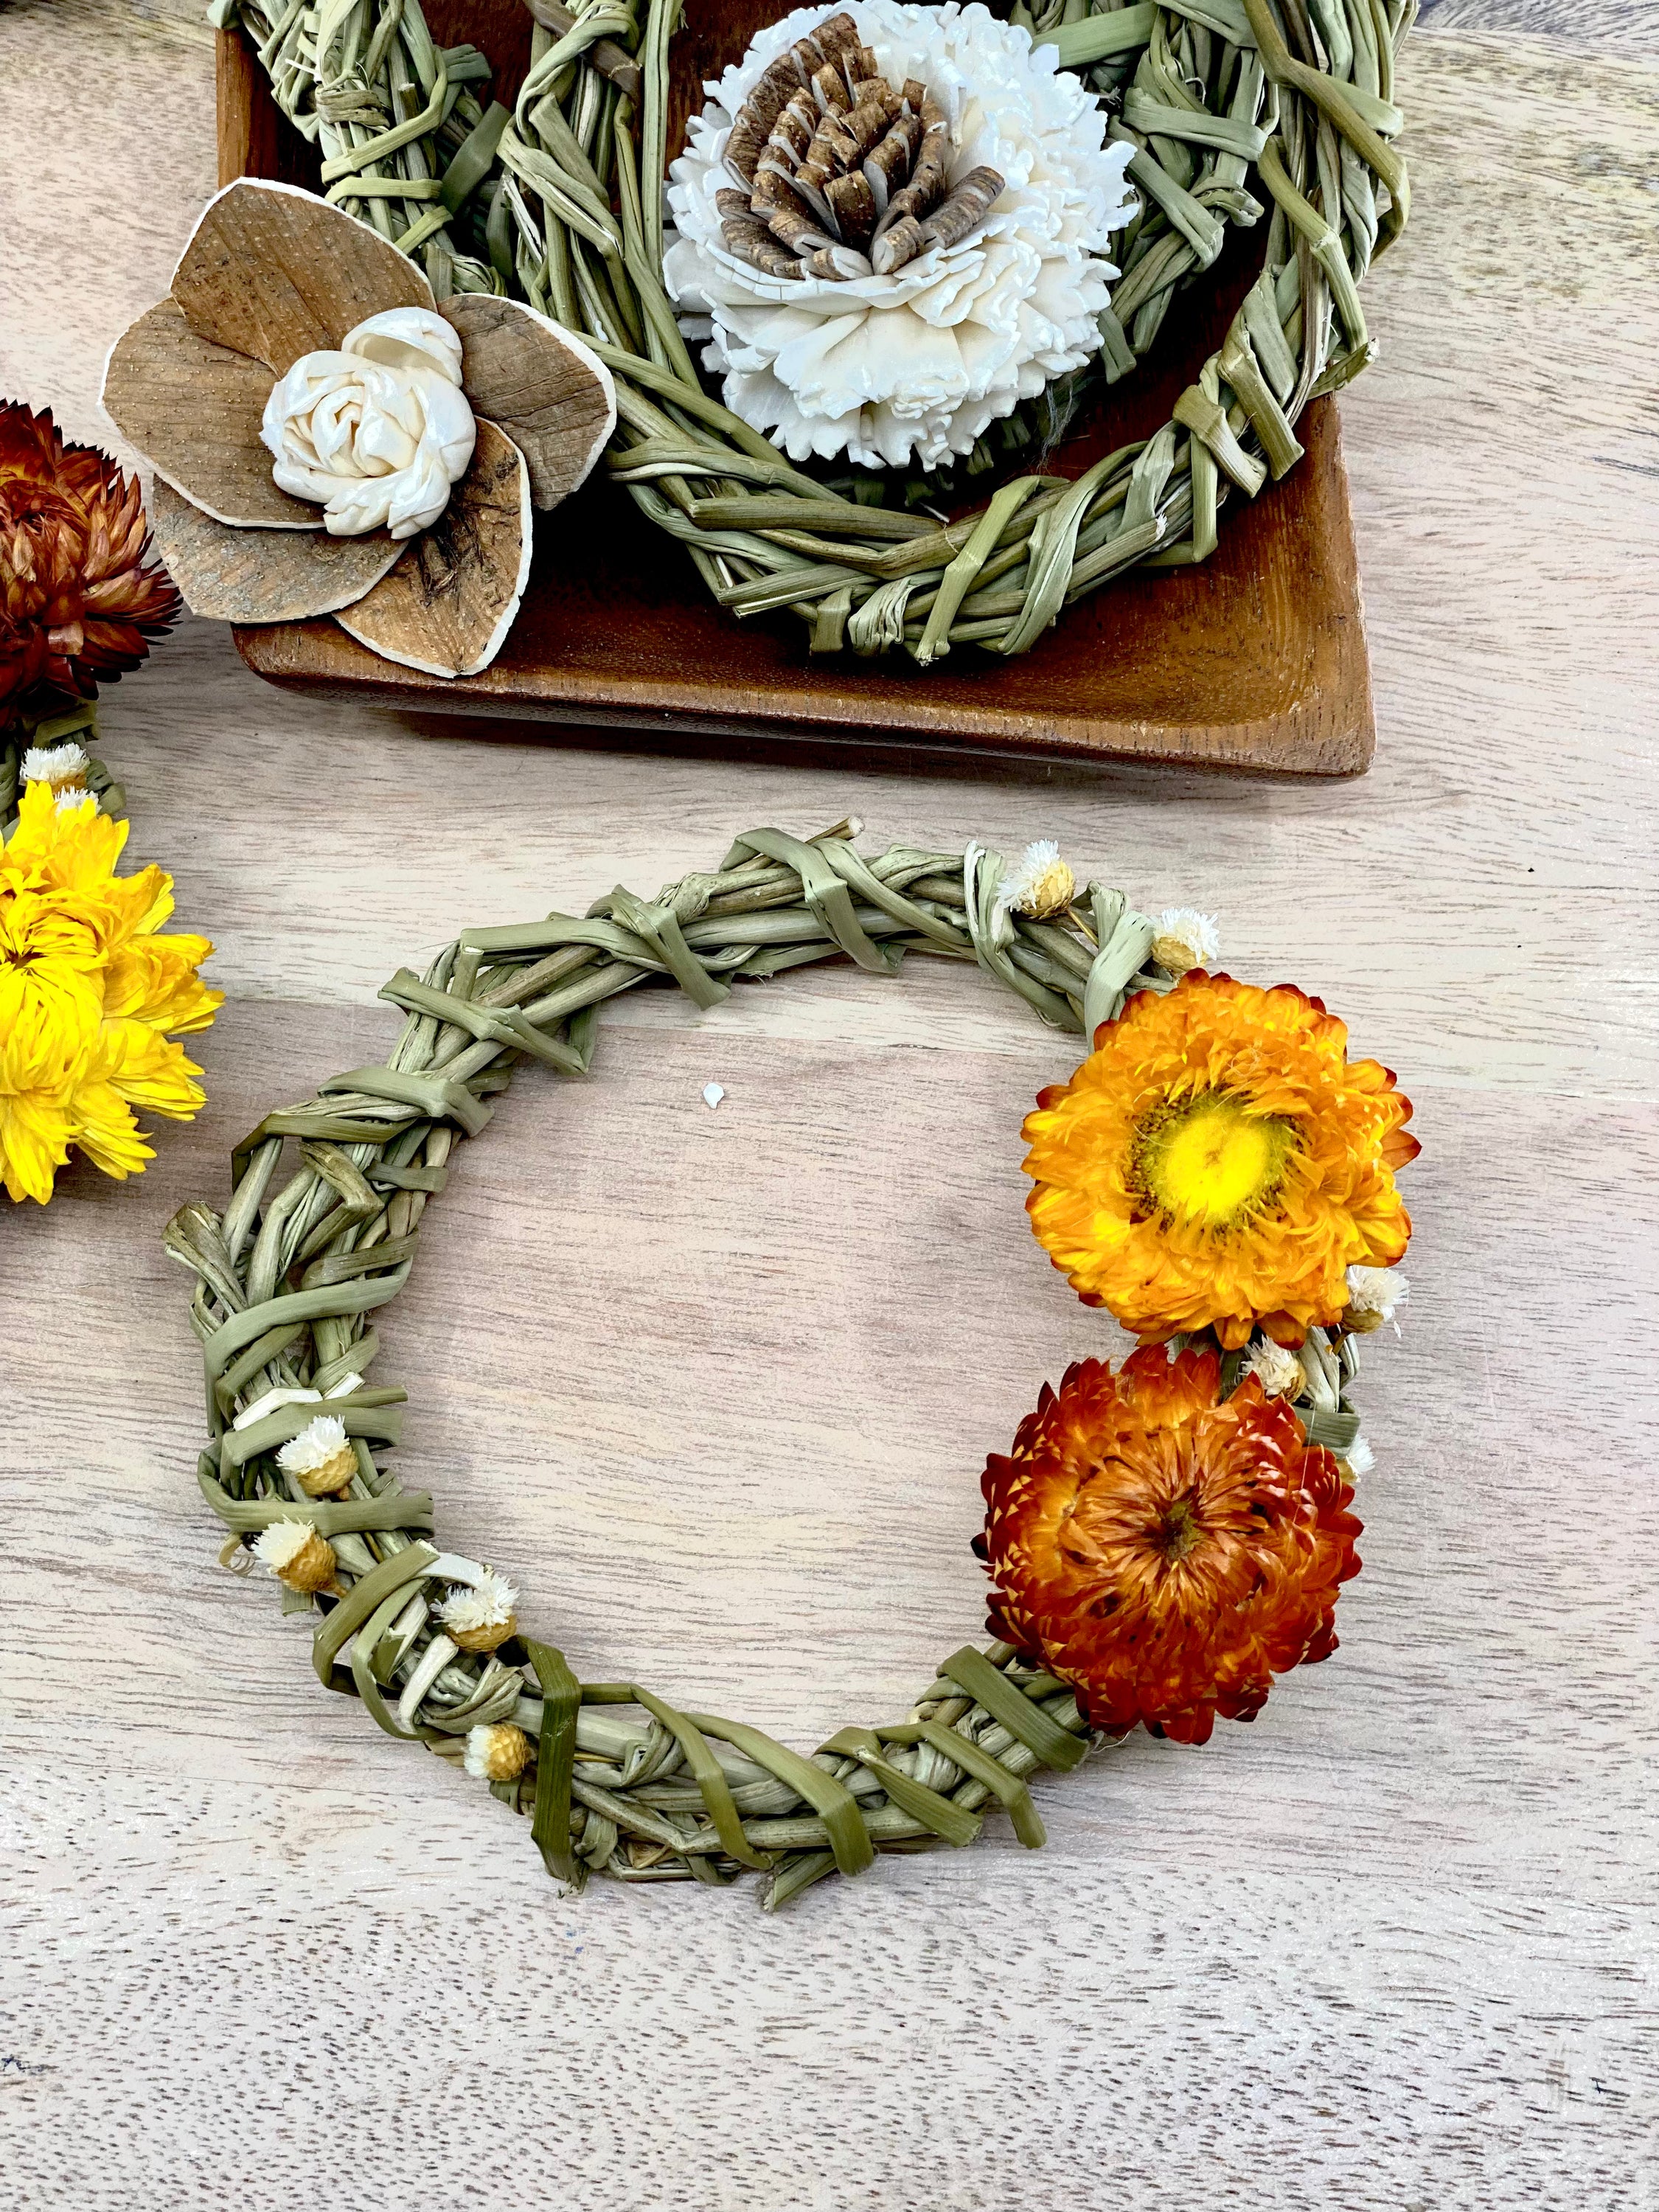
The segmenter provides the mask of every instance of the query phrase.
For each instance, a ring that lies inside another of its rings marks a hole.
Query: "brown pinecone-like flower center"
[[[797,280],[808,276],[840,280],[895,272],[932,247],[959,245],[984,220],[1005,185],[1002,175],[988,167],[976,167],[951,187],[948,175],[951,146],[949,118],[918,79],[890,84],[849,15],[833,15],[767,68],[735,119],[724,158],[738,187],[716,196],[726,244],[732,252],[769,275]]]

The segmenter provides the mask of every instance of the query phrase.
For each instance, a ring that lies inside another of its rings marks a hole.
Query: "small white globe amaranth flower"
[[[1135,203],[1125,180],[1131,146],[1103,143],[1105,119],[1096,98],[1075,75],[1058,71],[1056,52],[977,5],[907,6],[896,0],[836,0],[800,9],[758,34],[742,61],[707,88],[710,104],[690,125],[687,151],[672,166],[668,198],[676,234],[665,258],[665,280],[691,336],[708,337],[704,365],[723,377],[726,404],[799,460],[844,457],[860,466],[939,466],[970,452],[989,425],[1087,361],[1102,343],[1098,319],[1118,271],[1105,255]],[[715,196],[732,185],[722,161],[732,120],[766,68],[825,19],[848,13],[890,83],[921,79],[951,124],[951,183],[983,164],[1006,180],[986,221],[956,247],[933,247],[889,276],[772,278],[734,256],[726,246]]]
[[[25,750],[21,769],[21,781],[27,782],[45,782],[58,799],[71,792],[78,798],[84,794],[88,758],[81,745],[70,740],[53,747],[29,747]]]
[[[516,1632],[517,1588],[493,1570],[483,1568],[471,1585],[455,1587],[437,1609],[437,1618],[448,1636],[460,1649],[478,1653],[492,1650]]]
[[[1215,917],[1193,909],[1167,909],[1155,919],[1149,957],[1172,975],[1179,976],[1194,969],[1210,969],[1220,955],[1219,933]]]
[[[530,1759],[531,1740],[515,1723],[477,1724],[468,1730],[463,1758],[464,1771],[473,1778],[495,1783],[513,1781],[523,1771]]]
[[[1397,1329],[1396,1310],[1409,1299],[1409,1280],[1395,1268],[1380,1268],[1352,1264],[1346,1273],[1349,1304],[1343,1318],[1345,1326],[1357,1333],[1369,1333],[1392,1321]]]
[[[428,309],[404,307],[370,316],[346,334],[339,348],[302,356],[276,384],[265,405],[260,437],[274,457],[273,478],[282,490],[323,507],[325,530],[331,535],[359,535],[384,527],[398,540],[412,536],[437,520],[471,459],[477,434],[473,416],[462,391],[462,340],[444,318]]]
[[[1243,1364],[1243,1373],[1256,1376],[1266,1396],[1297,1399],[1307,1386],[1307,1377],[1301,1361],[1295,1352],[1268,1339],[1251,1346]]]
[[[1061,856],[1057,842],[1037,839],[1028,845],[1016,864],[1007,871],[998,888],[995,904],[1000,915],[1016,912],[1035,919],[1049,919],[1065,912],[1076,894],[1075,875]]]
[[[1375,1455],[1364,1437],[1358,1435],[1345,1454],[1340,1455],[1352,1476],[1358,1480],[1371,1473],[1375,1467]]]
[[[320,1415],[311,1419],[299,1433],[280,1447],[276,1456],[280,1471],[292,1477],[307,1496],[322,1496],[343,1488],[358,1471],[356,1452],[342,1421],[336,1416]]]

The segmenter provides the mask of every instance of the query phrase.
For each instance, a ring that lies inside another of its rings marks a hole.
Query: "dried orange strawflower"
[[[1212,1328],[1224,1347],[1243,1346],[1256,1325],[1280,1344],[1300,1346],[1310,1327],[1335,1325],[1349,1304],[1348,1267],[1389,1267],[1405,1254],[1411,1224],[1393,1176],[1420,1148],[1403,1127],[1412,1111],[1390,1072],[1373,1060],[1347,1061],[1346,1026],[1294,987],[1266,990],[1194,969],[1164,996],[1142,991],[1097,1033],[1096,1048],[1067,1084],[1045,1089],[1024,1126],[1034,1188],[1026,1202],[1036,1235],[1086,1304],[1103,1306],[1146,1342]]]
[[[182,602],[164,568],[144,563],[149,541],[138,484],[96,449],[66,443],[48,411],[38,415],[20,402],[0,402],[0,732],[95,697],[98,684],[135,668],[180,613]]]
[[[1340,1584],[1359,1570],[1351,1489],[1329,1451],[1308,1444],[1294,1412],[1248,1376],[1225,1402],[1218,1402],[1220,1363],[1215,1351],[1188,1349],[1170,1364],[1162,1347],[1137,1351],[1115,1375],[1109,1363],[1090,1358],[1068,1369],[1057,1394],[1046,1385],[1007,1457],[991,1456],[983,1480],[988,1522],[975,1547],[996,1582],[988,1626],[1071,1686],[1091,1724],[1120,1735],[1139,1723],[1182,1743],[1207,1741],[1216,1717],[1250,1720],[1262,1706],[1274,1676],[1334,1650],[1334,1615]]]

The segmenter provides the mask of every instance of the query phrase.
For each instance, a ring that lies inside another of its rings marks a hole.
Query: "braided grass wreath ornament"
[[[692,119],[688,151],[669,168],[670,53],[683,0],[536,0],[531,67],[512,106],[479,104],[489,57],[433,44],[416,0],[212,0],[210,20],[248,36],[283,111],[320,153],[327,198],[421,264],[441,313],[452,297],[506,294],[582,343],[616,380],[618,417],[605,464],[649,522],[683,544],[709,593],[738,617],[787,609],[805,623],[811,651],[905,652],[924,668],[967,643],[1006,656],[1027,652],[1071,603],[1134,567],[1202,562],[1216,548],[1222,511],[1295,466],[1304,408],[1356,377],[1374,350],[1358,290],[1372,260],[1405,229],[1410,201],[1393,79],[1413,0],[1018,0],[987,9],[866,0],[804,8],[762,36]],[[1179,295],[1206,279],[1237,232],[1261,238],[1261,269],[1226,332],[1154,435],[1107,453],[1072,482],[1043,465],[1081,406],[1137,370]]]
[[[849,823],[805,842],[772,829],[745,832],[713,872],[689,875],[647,902],[619,887],[583,916],[465,931],[421,976],[401,969],[380,994],[409,1017],[388,1062],[334,1077],[307,1103],[270,1113],[236,1150],[228,1206],[186,1205],[167,1226],[166,1248],[198,1278],[190,1317],[203,1346],[210,1435],[198,1485],[229,1532],[221,1562],[277,1579],[285,1611],[313,1617],[313,1662],[324,1686],[356,1695],[382,1729],[453,1761],[523,1814],[553,1875],[720,1883],[756,1869],[773,1909],[829,1873],[860,1874],[882,1853],[970,1844],[999,1808],[1028,1847],[1044,1840],[1028,1780],[1133,1729],[1202,1743],[1218,1717],[1253,1718],[1277,1674],[1331,1652],[1339,1585],[1358,1570],[1352,1481],[1370,1463],[1350,1399],[1358,1340],[1395,1316],[1410,1225],[1394,1176],[1418,1150],[1392,1073],[1347,1054],[1344,1025],[1292,987],[1261,990],[1213,972],[1214,924],[1184,909],[1152,920],[1097,882],[1079,888],[1054,846],[1033,846],[1012,870],[986,848],[860,855]],[[807,1758],[745,1723],[678,1709],[635,1682],[578,1683],[559,1651],[520,1627],[518,1591],[496,1570],[439,1548],[431,1496],[404,1492],[383,1460],[399,1438],[404,1389],[366,1380],[382,1348],[374,1316],[408,1280],[424,1208],[522,1060],[577,1077],[591,1066],[601,1002],[649,981],[678,986],[701,1008],[799,965],[841,957],[892,977],[908,952],[975,963],[1054,1027],[1094,1041],[1071,1080],[1044,1091],[1025,1125],[1033,1230],[1085,1303],[1103,1306],[1142,1340],[1121,1368],[1086,1358],[1042,1394],[1006,1455],[988,1460],[978,1552],[993,1578],[989,1648],[958,1648],[900,1722],[842,1729]]]

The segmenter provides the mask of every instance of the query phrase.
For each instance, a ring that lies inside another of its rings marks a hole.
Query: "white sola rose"
[[[260,436],[274,458],[273,478],[282,490],[325,507],[325,527],[332,535],[358,535],[385,526],[394,539],[410,537],[436,521],[471,459],[476,436],[474,417],[461,389],[462,343],[457,331],[438,313],[419,307],[401,307],[371,315],[345,335],[339,348],[303,355],[276,384],[266,404]]]
[[[940,465],[970,451],[988,426],[1088,359],[1102,343],[1097,321],[1116,273],[1105,252],[1134,204],[1124,179],[1132,147],[1103,143],[1105,116],[1075,75],[1057,71],[1055,52],[977,5],[903,6],[896,0],[849,0],[849,5],[805,7],[761,33],[742,61],[707,88],[710,104],[690,125],[688,150],[672,167],[668,201],[676,234],[665,257],[665,277],[690,336],[708,338],[704,364],[723,377],[726,404],[798,459],[844,457],[862,466]],[[847,14],[891,85],[920,80],[950,121],[951,185],[983,166],[1005,179],[987,219],[955,246],[936,245],[891,274],[781,280],[728,251],[716,196],[733,185],[723,160],[733,119],[765,70],[821,22]]]

